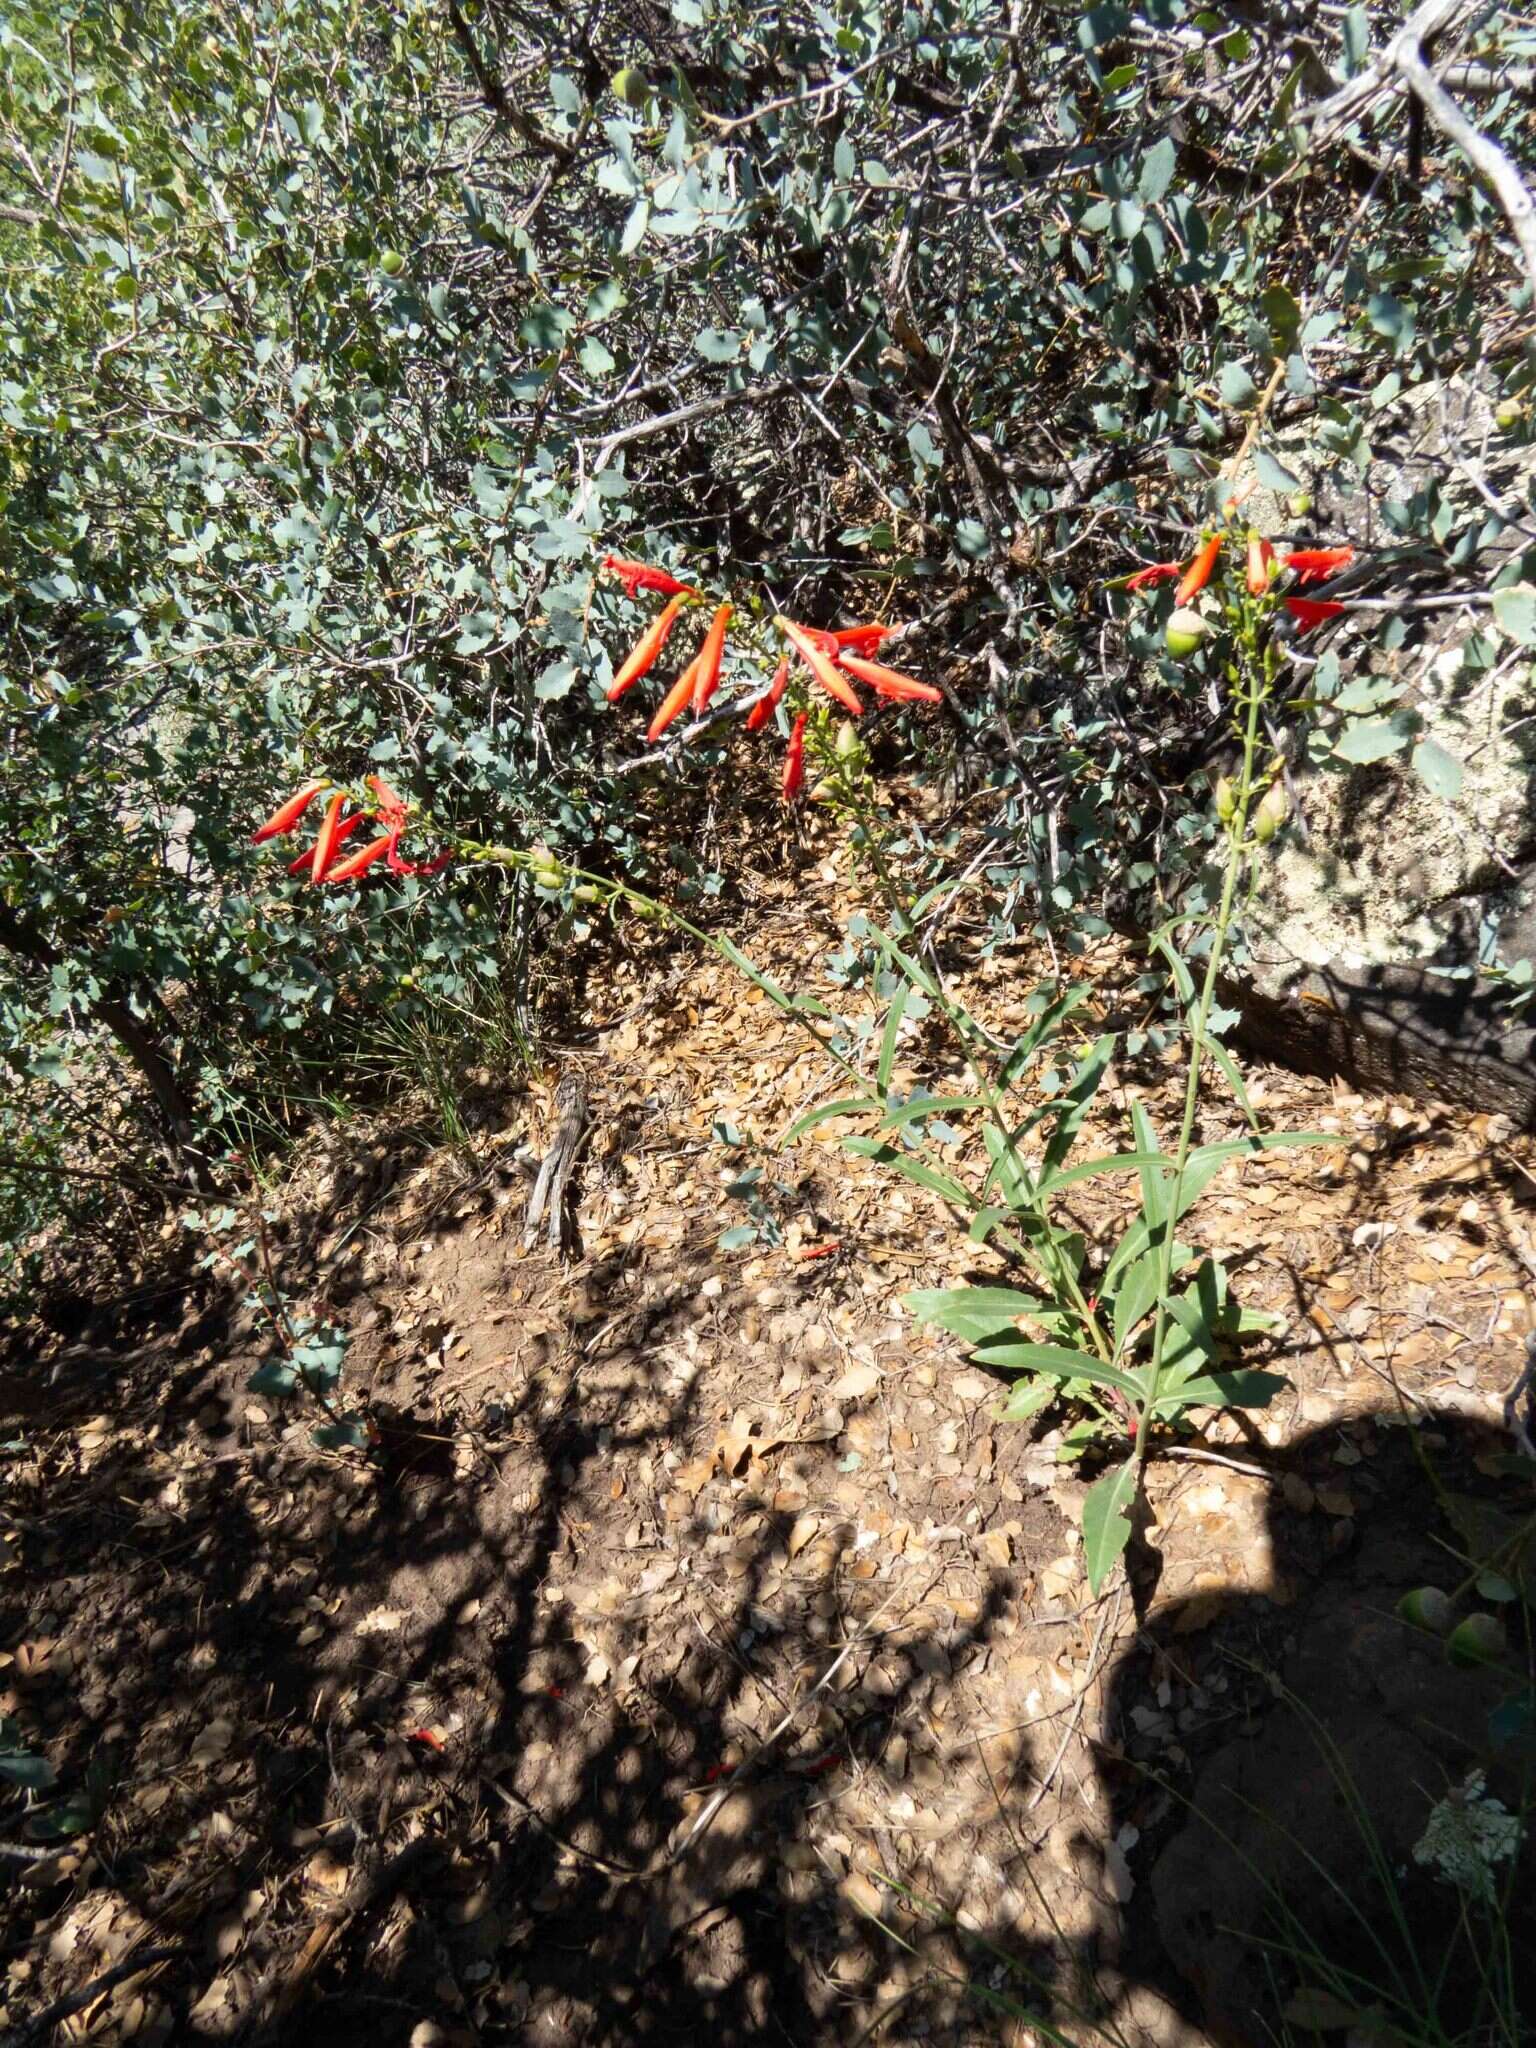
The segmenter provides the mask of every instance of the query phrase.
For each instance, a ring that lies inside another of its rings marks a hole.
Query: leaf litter
[[[14,1623],[0,1670],[0,1704],[72,1786],[94,1752],[111,1755],[112,1779],[71,1870],[12,1890],[4,2021],[83,1984],[125,1944],[180,1932],[186,1952],[102,1998],[91,2039],[167,2039],[178,2011],[214,2035],[323,2010],[330,2040],[370,2037],[345,1990],[363,1974],[446,2040],[520,2027],[575,2041],[616,2020],[596,1981],[637,1982],[663,2015],[709,2011],[728,2040],[774,2005],[829,2040],[855,2038],[876,2002],[902,1993],[930,2038],[969,2039],[967,1929],[1016,1946],[1050,1977],[1090,1935],[1107,1965],[1156,1934],[1149,1871],[1179,1812],[1119,1777],[1130,1766],[1183,1775],[1273,1693],[1229,1661],[1225,1627],[1260,1664],[1369,1541],[1403,1433],[1454,1394],[1490,1418],[1529,1324],[1530,1150],[1495,1119],[1382,1099],[1270,1068],[1248,1074],[1250,1099],[1277,1128],[1325,1128],[1335,1147],[1228,1164],[1190,1220],[1191,1240],[1240,1267],[1244,1301],[1282,1316],[1287,1392],[1256,1418],[1209,1414],[1183,1457],[1150,1466],[1148,1535],[1161,1565],[1145,1603],[1088,1600],[1081,1564],[1082,1479],[1057,1457],[1063,1417],[997,1423],[1000,1382],[899,1307],[905,1290],[1009,1277],[956,1234],[938,1199],[841,1150],[857,1123],[837,1118],[782,1155],[773,1138],[833,1088],[814,1047],[725,966],[655,945],[611,961],[600,1004],[571,1020],[594,1109],[570,1264],[519,1247],[525,1155],[549,1129],[554,1077],[519,1094],[485,1073],[466,1088],[467,1144],[400,1162],[387,1124],[350,1141],[373,1164],[338,1211],[333,1173],[301,1167],[281,1197],[286,1257],[306,1265],[353,1336],[348,1373],[385,1432],[382,1464],[313,1448],[308,1421],[244,1396],[257,1338],[239,1311],[197,1300],[120,1371],[101,1341],[86,1373],[57,1339],[36,1349],[66,1396],[9,1469],[22,1543],[4,1553]],[[790,980],[813,927],[832,950],[860,889],[836,851],[814,869],[756,886],[753,957]],[[1150,1056],[1119,1069],[1089,1111],[1083,1144],[1121,1150],[1133,1101],[1167,1130],[1179,1075]],[[1000,1035],[1023,1026],[1028,961],[993,956],[955,977],[968,1006]],[[953,1056],[923,1028],[902,1032],[896,1084],[954,1090]],[[665,1854],[722,1786],[741,1787],[665,1885],[615,1882]],[[749,1243],[721,1251],[747,1157],[770,1183]],[[1123,1218],[1111,1182],[1073,1190],[1077,1227],[1108,1241]],[[1090,965],[1106,1016],[1133,971],[1109,944]],[[1216,1101],[1201,1139],[1237,1134],[1242,1118]],[[141,1875],[130,1908],[115,1876],[128,1856]],[[851,1010],[860,999],[829,981],[813,990]]]

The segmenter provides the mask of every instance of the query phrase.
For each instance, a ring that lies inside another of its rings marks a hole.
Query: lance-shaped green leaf
[[[1011,1087],[1029,1067],[1043,1046],[1069,1017],[1086,1001],[1091,992],[1089,984],[1073,984],[1052,997],[1008,1053],[999,1077],[1002,1088]]]
[[[995,1183],[1011,1209],[1022,1209],[1031,1206],[1034,1200],[1034,1187],[1016,1144],[1016,1134],[1004,1134],[993,1122],[983,1126],[983,1141],[992,1163],[981,1193],[984,1199]]]
[[[1044,1373],[1062,1381],[1078,1381],[1113,1387],[1128,1395],[1139,1406],[1146,1392],[1138,1378],[1104,1362],[1089,1353],[1057,1345],[998,1338],[977,1347],[978,1362],[1003,1371]]]
[[[887,1109],[880,1125],[881,1130],[898,1128],[912,1121],[930,1116],[947,1116],[985,1107],[978,1098],[961,1096],[934,1097],[920,1096]]]
[[[1046,1376],[1022,1376],[1010,1392],[1006,1402],[993,1411],[997,1420],[1022,1421],[1038,1412],[1059,1392],[1059,1384]]]
[[[818,1107],[804,1114],[786,1131],[780,1141],[782,1145],[790,1144],[822,1123],[839,1117],[871,1113],[881,1108],[878,1099],[874,1097],[841,1099]]]
[[[1101,1591],[1113,1567],[1126,1549],[1132,1531],[1128,1513],[1136,1497],[1137,1473],[1134,1460],[1129,1460],[1102,1476],[1089,1490],[1083,1503],[1082,1529],[1085,1563],[1091,1592],[1096,1596]]]
[[[1265,1407],[1287,1383],[1283,1376],[1259,1369],[1242,1368],[1199,1375],[1160,1393],[1156,1405],[1156,1414],[1163,1416],[1191,1406],[1214,1406]]]
[[[1112,1057],[1115,1042],[1113,1034],[1103,1034],[1077,1067],[1060,1101],[1061,1111],[1046,1147],[1041,1178],[1047,1182],[1069,1153],[1088,1108],[1097,1092]]]
[[[915,1290],[902,1297],[903,1304],[918,1322],[932,1323],[974,1345],[1014,1331],[1019,1317],[1051,1313],[1050,1304],[1037,1297],[1004,1287],[972,1287],[942,1290]]]
[[[882,1098],[887,1094],[897,1051],[900,1028],[912,990],[912,984],[904,979],[897,987],[887,1013],[877,1068],[877,1085]]]
[[[921,1161],[902,1154],[875,1139],[849,1136],[843,1140],[843,1149],[856,1156],[869,1158],[901,1174],[916,1184],[938,1194],[953,1206],[968,1212],[976,1207],[975,1197],[957,1181],[929,1167]]]

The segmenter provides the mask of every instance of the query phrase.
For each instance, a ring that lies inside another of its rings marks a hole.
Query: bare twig
[[[0,2048],[27,2048],[27,2044],[45,2039],[66,2020],[87,2007],[114,1987],[159,1965],[184,1955],[187,1951],[179,1947],[150,1948],[130,1955],[78,1990],[64,1995],[42,2010],[0,2035]]]
[[[1516,238],[1528,280],[1536,293],[1536,204],[1508,155],[1469,121],[1459,106],[1427,64],[1418,43],[1399,37],[1393,41],[1395,67],[1414,93],[1437,128],[1459,148],[1492,188]]]
[[[690,403],[618,430],[603,441],[592,465],[593,474],[600,472],[618,449],[636,441],[694,423],[740,405],[764,402],[783,395],[792,388],[787,380],[780,379],[721,393]]]
[[[508,93],[499,75],[487,65],[473,34],[456,0],[447,0],[447,10],[454,36],[473,74],[486,107],[522,140],[534,148],[563,159],[571,155],[571,144],[544,131],[519,108]]]
[[[1361,73],[1328,98],[1303,111],[1301,119],[1338,128],[1358,118],[1382,95],[1406,86],[1439,131],[1457,147],[1492,189],[1514,233],[1526,275],[1536,292],[1536,203],[1506,152],[1473,125],[1425,57],[1425,46],[1465,23],[1474,10],[1467,0],[1425,0]],[[1479,89],[1485,82],[1463,67],[1456,74],[1469,89]]]
[[[1087,1674],[1074,1700],[1067,1728],[1057,1749],[1028,1804],[1026,1811],[1034,1811],[1045,1797],[1076,1733],[1087,1697],[1098,1677],[1099,1654],[1106,1627],[1112,1621],[1117,1628],[1123,1597],[1123,1588],[1117,1588],[1112,1612],[1107,1608],[1101,1610],[1088,1662]]]
[[[355,1916],[384,1900],[423,1862],[434,1845],[431,1837],[419,1834],[381,1865],[356,1877],[332,1912],[315,1926],[295,1960],[272,1971],[258,1987],[252,2002],[256,2038],[268,2033],[291,2013],[318,1967]]]

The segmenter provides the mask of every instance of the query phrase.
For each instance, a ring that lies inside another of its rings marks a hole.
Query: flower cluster
[[[448,852],[429,862],[412,862],[400,856],[399,843],[408,823],[408,805],[381,777],[370,775],[366,780],[375,803],[347,813],[347,794],[324,778],[312,778],[293,793],[251,837],[255,845],[292,832],[307,809],[323,792],[330,791],[316,841],[289,864],[289,874],[307,874],[312,883],[343,884],[355,881],[382,859],[394,875],[425,876],[441,871],[452,857]],[[342,845],[370,821],[384,827],[377,836],[344,858],[338,858]]]
[[[904,675],[873,658],[896,627],[873,622],[835,630],[808,627],[778,615],[773,623],[788,645],[766,689],[750,703],[745,726],[752,733],[767,725],[789,684],[791,651],[816,683],[853,717],[866,708],[853,686],[858,681],[878,695],[899,702],[943,702],[939,689]],[[601,564],[617,576],[632,600],[642,590],[655,592],[669,599],[619,667],[606,694],[615,703],[657,664],[686,601],[701,594],[663,570],[608,554]],[[719,685],[732,604],[718,604],[699,648],[664,695],[647,728],[647,742],[655,743],[686,709],[698,716],[706,710]],[[793,799],[803,785],[807,714],[801,711],[793,721],[781,787],[786,802]]]
[[[1296,588],[1326,580],[1354,560],[1354,549],[1349,544],[1331,548],[1291,548],[1282,561],[1269,541],[1256,534],[1248,535],[1244,580],[1250,596],[1264,596],[1281,570],[1290,574]],[[1122,587],[1133,593],[1163,581],[1178,579],[1175,606],[1185,608],[1209,583],[1228,536],[1219,531],[1205,537],[1190,561],[1153,563],[1125,578]],[[1302,633],[1347,609],[1339,601],[1286,594],[1281,600]]]

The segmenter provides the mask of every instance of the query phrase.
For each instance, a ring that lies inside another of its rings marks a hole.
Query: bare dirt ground
[[[841,1151],[834,1123],[783,1155],[764,1148],[806,1107],[841,1091],[798,1029],[718,963],[654,946],[605,980],[566,1032],[592,1098],[591,1136],[576,1175],[577,1255],[522,1250],[523,1142],[543,1143],[553,1087],[483,1075],[464,1103],[469,1142],[433,1150],[384,1122],[332,1134],[275,1197],[284,1279],[355,1333],[346,1378],[376,1424],[375,1455],[317,1451],[312,1418],[245,1390],[265,1352],[257,1319],[202,1277],[120,1305],[71,1336],[28,1330],[5,1360],[0,1707],[89,1804],[89,1826],[62,1847],[30,1846],[19,1796],[9,1815],[0,2040],[271,2041],[390,2044],[1025,2042],[1038,2013],[1130,2043],[1252,2039],[1295,1986],[1238,1931],[1264,1915],[1256,1865],[1334,1914],[1297,1842],[1354,1888],[1365,1859],[1296,1695],[1343,1755],[1426,1923],[1446,1909],[1408,1855],[1496,1681],[1460,1675],[1391,1614],[1405,1586],[1456,1583],[1475,1515],[1501,1512],[1499,1408],[1531,1318],[1532,1147],[1489,1120],[1250,1071],[1254,1105],[1274,1128],[1324,1128],[1336,1143],[1229,1168],[1192,1216],[1191,1240],[1226,1257],[1241,1297],[1286,1319],[1267,1356],[1291,1385],[1262,1415],[1217,1416],[1150,1467],[1151,1521],[1129,1585],[1089,1598],[1077,1525],[1085,1483],[1055,1452],[1064,1416],[996,1422],[997,1382],[901,1308],[907,1289],[1002,1275],[928,1195]],[[743,943],[770,969],[837,950],[853,884],[832,859],[759,897]],[[1170,1135],[1179,1069],[1151,1060],[1119,1070],[1094,1109],[1086,1150],[1121,1150],[1133,1099]],[[992,1029],[1018,1028],[1037,969],[1020,956],[974,966],[960,984]],[[783,1242],[717,1247],[750,1211],[725,1188],[754,1163]],[[1080,1227],[1097,1240],[1124,1226],[1124,1184],[1084,1183]],[[925,1023],[901,1047],[908,1079],[939,1084],[957,1063]],[[1110,951],[1091,967],[1111,1027],[1134,1017],[1130,970]],[[1253,1812],[1278,1787],[1294,1836],[1278,1847]],[[1205,1137],[1242,1128],[1214,1089]]]

